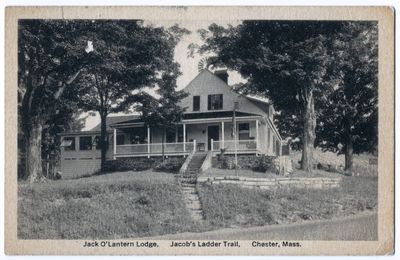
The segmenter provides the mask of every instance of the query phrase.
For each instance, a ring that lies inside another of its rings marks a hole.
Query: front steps
[[[200,172],[200,169],[204,160],[206,156],[205,154],[194,154],[185,172],[177,175],[177,178],[181,186],[183,195],[184,201],[191,215],[193,220],[197,221],[201,221],[204,219],[200,200],[196,189],[197,177]]]

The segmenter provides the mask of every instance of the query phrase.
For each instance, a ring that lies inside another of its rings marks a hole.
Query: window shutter
[[[211,106],[212,96],[210,95],[208,95],[208,110],[211,110]]]

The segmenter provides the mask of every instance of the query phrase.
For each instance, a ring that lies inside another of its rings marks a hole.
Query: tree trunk
[[[309,91],[311,92],[307,95],[306,104],[304,114],[304,118],[303,141],[303,145],[301,165],[301,169],[308,172],[311,172],[313,168],[313,155],[315,138],[316,118],[314,106],[314,102],[313,91]]]
[[[42,165],[41,147],[42,145],[42,134],[43,124],[40,122],[36,122],[32,121],[31,128],[28,135],[26,139],[27,144],[26,149],[26,158],[25,156],[27,174],[31,183],[38,181],[43,178]]]
[[[107,115],[102,114],[100,117],[101,117],[101,134],[100,138],[101,156],[101,171],[104,171],[105,167],[106,158],[106,154],[108,149],[107,126],[106,128],[107,119]]]
[[[352,120],[350,119],[346,119],[345,124],[345,131],[346,135],[345,140],[346,138],[345,149],[345,171],[351,173],[353,172],[353,139],[351,131],[352,124]]]

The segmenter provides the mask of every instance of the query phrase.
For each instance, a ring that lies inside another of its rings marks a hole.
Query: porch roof
[[[193,121],[194,120],[200,120],[209,119],[209,120],[225,118],[231,118],[233,115],[233,111],[216,111],[212,112],[208,112],[188,113],[184,113],[182,119],[183,122],[187,120]],[[113,128],[134,125],[143,125],[144,123],[138,115],[136,118],[132,118],[128,120],[121,121],[110,124],[108,125]],[[237,111],[236,113],[236,117],[238,118],[247,117],[260,117],[261,115],[250,113]]]
[[[217,111],[215,112],[210,112],[190,113],[185,113],[183,116],[183,120],[187,120],[204,119],[213,119],[224,118],[228,118],[233,116],[233,111]],[[244,112],[236,111],[236,117],[246,117],[255,116],[259,116],[261,115]]]

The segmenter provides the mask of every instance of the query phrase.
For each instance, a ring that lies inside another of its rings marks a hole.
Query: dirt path
[[[369,212],[358,215],[337,219],[317,221],[313,221],[296,224],[243,228],[231,229],[233,228],[216,230],[202,233],[185,233],[155,237],[151,239],[164,239],[187,240],[191,239],[208,240],[220,240],[224,239],[235,240],[269,240],[274,239],[278,240],[282,239],[299,240],[377,240],[377,212]]]

